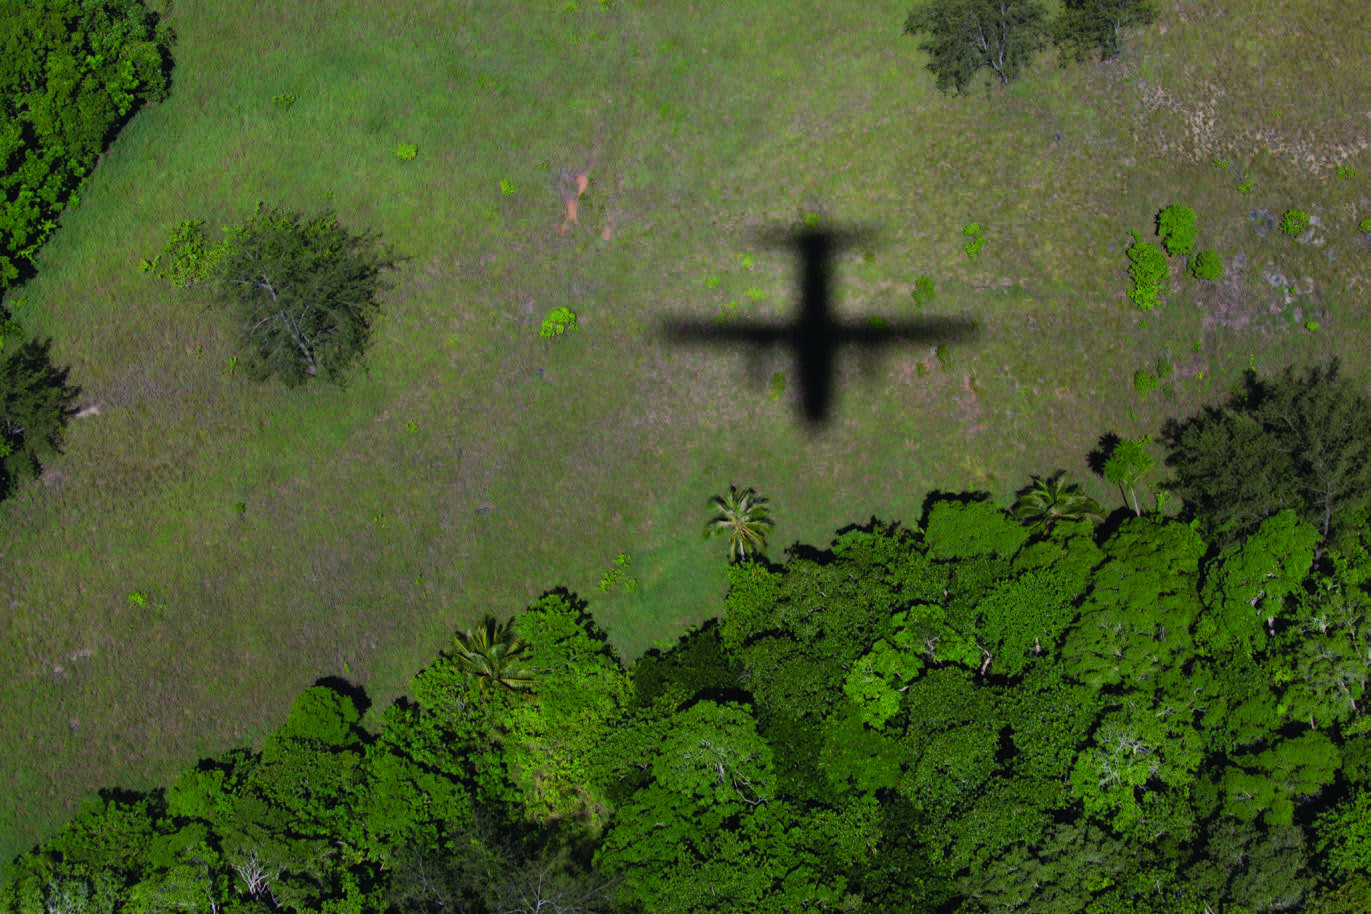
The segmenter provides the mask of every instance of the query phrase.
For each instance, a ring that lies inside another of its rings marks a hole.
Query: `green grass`
[[[1369,172],[1351,114],[1371,77],[1351,67],[1329,86],[1306,61],[1359,59],[1355,10],[1315,1],[1222,13],[1217,3],[1178,2],[1115,63],[1059,72],[1049,59],[1013,88],[954,100],[936,94],[913,42],[898,35],[908,4],[754,2],[698,23],[621,0],[612,11],[547,3],[304,6],[189,2],[177,4],[178,62],[171,100],[138,116],[108,152],[41,258],[26,319],[101,412],[75,422],[50,478],[0,506],[6,651],[2,654],[0,856],[7,858],[61,822],[85,790],[160,784],[195,756],[258,740],[317,676],[351,674],[383,709],[456,630],[490,612],[504,618],[556,585],[580,591],[627,658],[719,611],[724,544],[700,540],[707,498],[732,484],[757,486],[777,510],[772,557],[794,542],[826,545],[837,528],[875,516],[914,523],[928,490],[986,489],[1003,502],[1033,474],[1064,468],[1108,507],[1119,499],[1084,463],[1099,434],[1139,435],[1222,395],[1255,355],[1260,370],[1364,349],[1364,240],[1349,229],[1367,215],[1365,177],[1332,180],[1333,160]],[[237,222],[260,200],[313,211],[329,197],[350,229],[376,228],[406,256],[365,373],[348,389],[263,387],[224,373],[234,347],[227,328],[198,296],[158,286],[136,269],[181,218]],[[843,361],[833,424],[812,438],[795,419],[792,392],[772,402],[766,380],[789,363],[664,345],[652,333],[663,315],[780,317],[795,301],[794,264],[785,253],[755,247],[753,229],[801,222],[806,214],[881,228],[874,258],[852,250],[836,269],[837,306],[847,319],[916,317],[915,279],[931,276],[938,296],[922,313],[974,315],[986,331],[980,347],[953,345],[945,368],[928,348],[888,352],[869,375]],[[1200,244],[1224,255],[1230,273],[1213,285],[1178,276],[1145,328],[1127,298],[1126,237],[1174,200],[1198,211]],[[1325,227],[1321,246],[1256,232],[1248,212],[1307,208]],[[591,169],[577,227],[563,234],[557,170]],[[1133,395],[1133,372],[1173,350],[1175,397]],[[632,552],[638,591],[600,594],[600,575],[619,551]],[[1261,278],[1266,266],[1293,280],[1320,332],[1303,331],[1282,291]],[[581,330],[549,342],[538,337],[541,318],[562,305],[576,312]],[[960,229],[981,222],[990,243],[969,261]],[[1247,70],[1247,55],[1267,62],[1264,85]],[[1138,79],[1175,101],[1158,108]],[[1247,197],[1234,189],[1240,173],[1257,181]],[[135,588],[166,609],[130,604]]]

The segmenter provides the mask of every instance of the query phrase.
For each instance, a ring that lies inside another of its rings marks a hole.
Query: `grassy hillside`
[[[594,601],[593,609],[628,657],[717,612],[724,581],[723,545],[700,541],[707,497],[737,482],[769,495],[780,519],[773,544],[826,543],[835,528],[874,514],[913,522],[929,489],[984,489],[1004,501],[1033,474],[1062,467],[1110,506],[1119,495],[1086,472],[1085,455],[1104,431],[1137,436],[1220,396],[1250,364],[1262,371],[1342,353],[1348,373],[1363,377],[1368,239],[1354,227],[1371,213],[1366,121],[1371,74],[1360,64],[1368,14],[1329,0],[1267,0],[1231,12],[1212,2],[1172,2],[1116,63],[1058,72],[1049,58],[1014,88],[955,99],[937,95],[913,41],[899,35],[908,2],[693,4],[665,12],[635,1],[418,4],[185,2],[177,3],[178,61],[171,100],[138,116],[106,155],[46,251],[19,313],[33,335],[50,335],[91,413],[72,424],[66,453],[39,483],[0,506],[0,591],[7,649],[0,653],[0,854],[6,859],[63,819],[84,790],[159,784],[192,757],[258,739],[316,677],[337,673],[362,682],[382,709],[454,631],[489,611],[506,616],[556,584],[591,594],[618,552],[630,552],[641,588]],[[348,389],[259,387],[228,371],[230,329],[194,294],[164,288],[136,269],[181,218],[237,222],[260,200],[312,211],[330,198],[349,229],[376,228],[406,256],[365,376]],[[764,382],[786,361],[668,347],[653,336],[663,315],[782,317],[796,297],[792,261],[753,244],[754,229],[791,224],[805,214],[880,227],[880,245],[847,254],[835,277],[842,314],[912,317],[915,277],[932,275],[939,291],[923,312],[972,315],[986,330],[979,346],[894,352],[868,375],[845,362],[834,423],[812,440],[796,422],[793,393],[773,401]],[[1209,288],[1179,276],[1160,310],[1145,316],[1125,299],[1128,235],[1173,201],[1200,212],[1200,246],[1221,251],[1231,272]],[[558,305],[577,310],[583,330],[549,345],[537,335],[542,316]],[[1320,220],[1305,245],[1266,228],[1291,206]],[[1132,376],[1165,357],[1175,368],[1164,389],[1139,397]],[[987,245],[974,261],[961,251],[965,223],[982,223]],[[562,232],[576,173],[590,178],[574,224]]]

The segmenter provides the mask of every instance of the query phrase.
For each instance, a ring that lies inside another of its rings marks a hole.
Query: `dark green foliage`
[[[1217,251],[1205,250],[1196,254],[1190,265],[1191,274],[1201,280],[1214,281],[1222,277],[1225,271],[1224,261]]]
[[[1162,430],[1169,452],[1166,463],[1174,471],[1165,488],[1182,498],[1187,509],[1202,522],[1207,535],[1219,537],[1224,544],[1255,529],[1263,520],[1289,507],[1318,529],[1323,540],[1336,538],[1340,521],[1346,524],[1371,503],[1371,403],[1355,384],[1339,376],[1336,360],[1326,369],[1316,368],[1302,378],[1288,368],[1282,376],[1264,380],[1249,372],[1240,391],[1222,408],[1210,407],[1183,422],[1173,420]]]
[[[1172,256],[1187,256],[1193,251],[1197,233],[1197,217],[1194,210],[1181,204],[1171,204],[1162,210],[1157,217],[1158,234],[1167,253]]]
[[[931,0],[927,5],[911,12],[904,26],[904,34],[922,37],[918,48],[929,55],[928,70],[934,75],[939,91],[965,94],[980,71],[989,69],[1003,86],[1017,77],[1045,44],[1049,30],[1045,8],[1036,0]]]
[[[1121,54],[1124,30],[1151,23],[1156,19],[1157,12],[1154,0],[1063,0],[1062,9],[1055,23],[1054,36],[1064,60],[1078,61],[1097,52],[1100,60],[1110,60]]]
[[[255,381],[277,376],[291,388],[317,375],[340,383],[365,352],[380,308],[377,296],[386,286],[381,273],[396,266],[401,260],[380,245],[376,233],[353,234],[343,228],[331,209],[311,217],[259,203],[253,215],[241,225],[226,229],[226,240],[212,247],[204,238],[198,222],[182,223],[173,233],[163,254],[143,268],[178,285],[205,285],[228,307],[238,325],[240,344],[247,353],[244,368]]]
[[[42,471],[42,461],[60,452],[65,426],[73,411],[73,403],[80,390],[67,383],[69,369],[58,369],[51,362],[51,341],[29,340],[0,350],[0,499],[10,492],[19,483],[36,477]]]
[[[59,213],[69,203],[76,204],[75,189],[95,165],[97,156],[140,105],[167,98],[172,34],[158,14],[151,13],[140,0],[33,0],[5,3],[0,11],[0,186],[0,292],[33,271],[33,256],[54,230]]]

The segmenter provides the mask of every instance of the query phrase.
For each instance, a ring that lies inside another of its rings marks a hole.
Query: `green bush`
[[[1194,257],[1190,265],[1191,274],[1200,280],[1213,281],[1218,279],[1224,274],[1225,268],[1222,258],[1216,251],[1207,250],[1201,252]]]
[[[915,307],[921,307],[931,302],[935,296],[935,290],[934,281],[928,275],[920,275],[916,280],[911,294]]]
[[[551,311],[543,322],[540,331],[540,336],[545,339],[551,339],[562,335],[568,331],[578,328],[577,315],[569,309],[564,307],[559,307]]]
[[[1144,370],[1140,370],[1134,373],[1134,388],[1137,393],[1144,396],[1157,389],[1160,383],[1158,377],[1151,372]]]
[[[1168,254],[1175,256],[1187,256],[1194,248],[1197,230],[1195,210],[1180,204],[1172,204],[1161,211],[1157,217],[1158,233]]]
[[[1297,237],[1308,227],[1311,218],[1308,212],[1293,208],[1285,211],[1282,215],[1279,227],[1281,232],[1291,237]]]
[[[1141,241],[1137,232],[1132,232],[1133,242],[1126,252],[1131,263],[1129,274],[1134,286],[1128,293],[1130,299],[1141,309],[1145,311],[1152,310],[1165,282],[1169,275],[1169,267],[1165,257],[1158,248],[1151,244]]]
[[[1371,232],[1371,218],[1367,218],[1361,220],[1358,224],[1358,230],[1362,232]]]

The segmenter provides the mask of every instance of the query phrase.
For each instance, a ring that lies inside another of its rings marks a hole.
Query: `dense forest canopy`
[[[410,696],[387,709],[376,733],[358,729],[367,700],[358,687],[333,679],[306,690],[262,749],[239,748],[191,766],[172,786],[145,795],[108,791],[53,839],[18,860],[0,909],[23,912],[78,899],[96,909],[348,910],[853,911],[1354,911],[1371,902],[1371,813],[1364,790],[1371,773],[1371,727],[1362,707],[1371,661],[1371,553],[1319,551],[1320,531],[1287,507],[1223,549],[1200,536],[1200,522],[1123,512],[1106,528],[1087,519],[1060,522],[1037,534],[980,496],[931,495],[922,526],[873,521],[841,531],[827,550],[795,546],[783,564],[738,560],[720,616],[626,669],[581,598],[553,590],[505,625],[488,620],[413,678]]]

